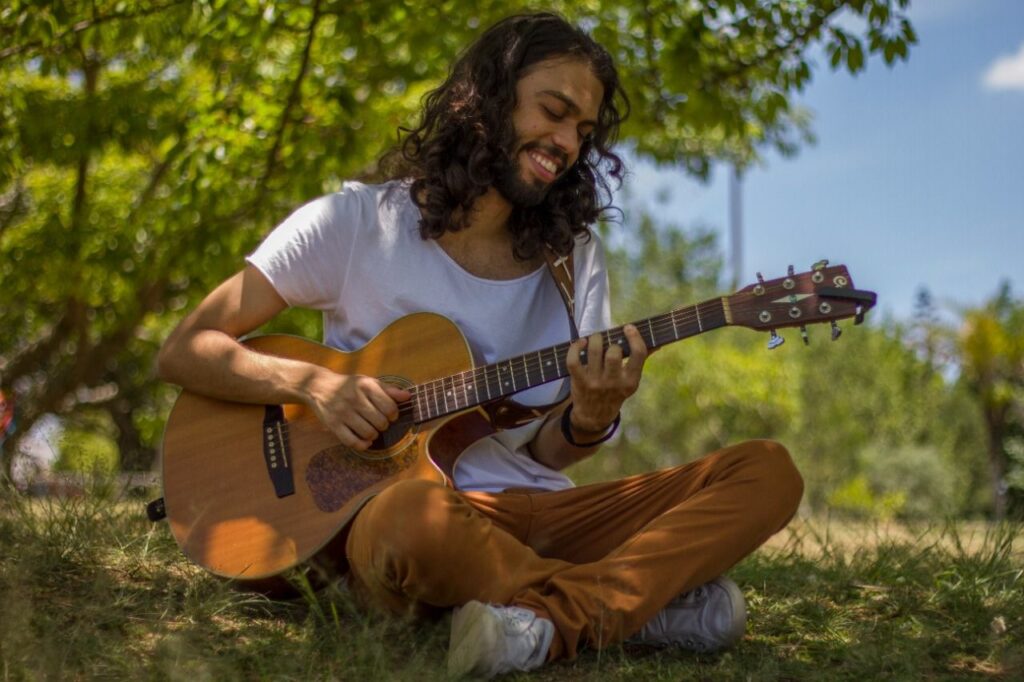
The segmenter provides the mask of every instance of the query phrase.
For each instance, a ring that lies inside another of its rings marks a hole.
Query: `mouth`
[[[536,149],[527,150],[527,156],[531,162],[531,167],[536,175],[546,182],[551,182],[555,180],[562,169],[561,164],[552,157]]]

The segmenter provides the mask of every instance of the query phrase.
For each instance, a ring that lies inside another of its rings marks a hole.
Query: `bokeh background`
[[[587,27],[615,54],[634,108],[621,140],[632,172],[615,196],[622,218],[599,226],[608,244],[617,321],[636,319],[727,292],[761,272],[770,277],[824,258],[850,266],[856,285],[879,292],[880,304],[867,321],[830,344],[826,328],[812,329],[808,348],[791,332],[787,345],[768,353],[763,335],[728,329],[665,349],[652,359],[615,442],[571,472],[580,483],[670,465],[747,437],[773,437],[788,444],[808,483],[804,512],[867,518],[1002,517],[1024,513],[1024,304],[1014,288],[1021,285],[1024,86],[1024,6],[1012,0],[804,0],[634,3],[592,0],[547,5]],[[352,178],[373,178],[378,156],[395,143],[397,127],[412,123],[421,97],[441,80],[458,49],[513,6],[505,2],[338,3],[325,0],[98,2],[87,4],[13,2],[0,9],[0,367],[2,462],[10,484],[36,491],[92,473],[152,472],[158,461],[162,427],[176,390],[153,379],[154,352],[178,319],[212,287],[242,266],[242,257],[292,209]],[[269,328],[318,337],[318,316],[292,310]]]

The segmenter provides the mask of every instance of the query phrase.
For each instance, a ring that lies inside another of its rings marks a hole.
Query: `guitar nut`
[[[790,278],[786,278],[783,282],[783,288],[787,290],[792,290],[795,286],[795,281]]]
[[[790,318],[796,319],[800,317],[802,313],[798,306],[793,306],[788,310]]]
[[[818,284],[824,281],[824,275],[819,271],[815,271],[811,277],[812,282]]]
[[[823,314],[829,314],[832,309],[831,305],[827,301],[823,301],[819,306],[819,311]]]
[[[770,311],[764,310],[759,313],[759,319],[762,323],[766,323],[770,321],[772,317]]]

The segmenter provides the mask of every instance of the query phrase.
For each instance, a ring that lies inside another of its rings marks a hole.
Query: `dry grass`
[[[287,604],[236,591],[184,561],[164,526],[145,521],[141,501],[118,502],[94,494],[69,501],[30,501],[4,492],[0,498],[0,677],[5,680],[74,679],[248,680],[253,679],[435,679],[442,676],[447,639],[447,623],[405,623],[360,613],[344,593],[333,589]],[[731,572],[746,594],[751,612],[747,638],[734,650],[714,657],[621,648],[585,652],[577,661],[548,666],[529,679],[658,680],[705,679],[863,680],[868,679],[1024,679],[1024,572],[1018,526],[953,523],[917,527],[801,520]]]

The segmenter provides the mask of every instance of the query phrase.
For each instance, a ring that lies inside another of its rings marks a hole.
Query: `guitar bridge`
[[[263,453],[266,467],[277,497],[282,498],[294,494],[295,490],[289,439],[288,424],[284,417],[283,408],[279,405],[266,405],[262,431]]]

